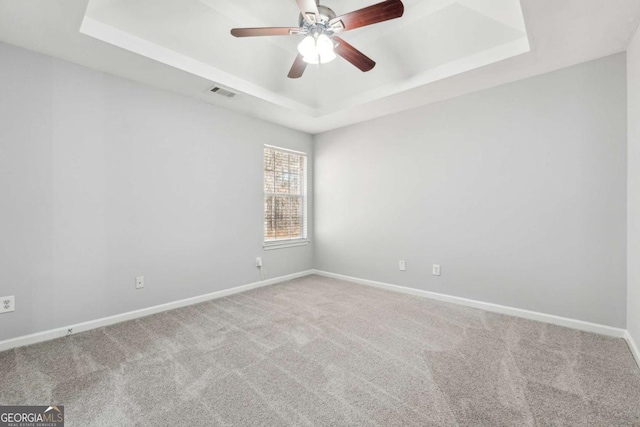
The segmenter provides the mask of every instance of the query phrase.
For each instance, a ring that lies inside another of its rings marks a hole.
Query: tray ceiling
[[[233,27],[297,26],[299,13],[294,0],[90,0],[80,31],[85,34],[212,81],[228,88],[312,117],[319,117],[398,93],[530,51],[522,10],[518,0],[405,0],[405,15],[401,18],[347,32],[341,36],[378,63],[371,72],[363,73],[342,59],[318,67],[310,66],[301,79],[293,80],[286,77],[297,52],[296,48],[303,36],[268,37],[236,39],[228,33]],[[322,4],[331,8],[339,15],[368,6],[377,2],[358,0],[324,0]]]

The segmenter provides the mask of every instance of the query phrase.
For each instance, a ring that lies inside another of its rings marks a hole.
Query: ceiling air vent
[[[212,87],[214,88],[209,89],[210,92],[223,96],[230,98],[236,97],[236,93],[233,92],[229,90],[216,86]]]

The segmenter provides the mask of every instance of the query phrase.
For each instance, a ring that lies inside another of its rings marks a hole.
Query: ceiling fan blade
[[[376,63],[371,59],[339,37],[335,36],[331,38],[339,43],[334,50],[336,54],[340,56],[362,71],[365,72],[369,71],[375,67]]]
[[[264,27],[262,28],[235,28],[231,30],[231,34],[236,37],[245,37],[268,36],[282,36],[298,34],[304,33],[304,30],[302,28],[294,27]]]
[[[330,29],[336,32],[342,32],[369,25],[401,17],[404,12],[404,7],[401,0],[388,0],[332,19],[329,23]]]
[[[294,79],[300,78],[303,74],[306,68],[307,64],[303,59],[302,55],[298,54],[292,66],[288,75],[289,78]]]
[[[314,24],[319,21],[319,13],[317,5],[315,0],[295,0],[300,10],[302,15],[309,24]]]

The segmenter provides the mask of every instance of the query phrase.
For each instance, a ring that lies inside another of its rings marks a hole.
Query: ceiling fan
[[[401,17],[404,11],[402,0],[388,0],[353,12],[338,16],[330,8],[320,5],[318,0],[295,0],[301,12],[298,27],[233,28],[230,33],[236,37],[277,36],[302,35],[306,36],[298,46],[298,54],[288,75],[289,78],[298,78],[302,76],[308,64],[320,64],[329,62],[335,59],[337,54],[364,72],[370,71],[376,65],[374,61],[336,35],[343,32],[369,25]]]

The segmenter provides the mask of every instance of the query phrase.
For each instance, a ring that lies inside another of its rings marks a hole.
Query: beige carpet
[[[191,426],[208,425],[267,426],[306,425],[527,426],[531,425],[620,426],[640,425],[640,373],[624,341],[390,292],[316,276],[309,277],[37,345],[0,353],[0,404],[64,404],[68,426]]]

